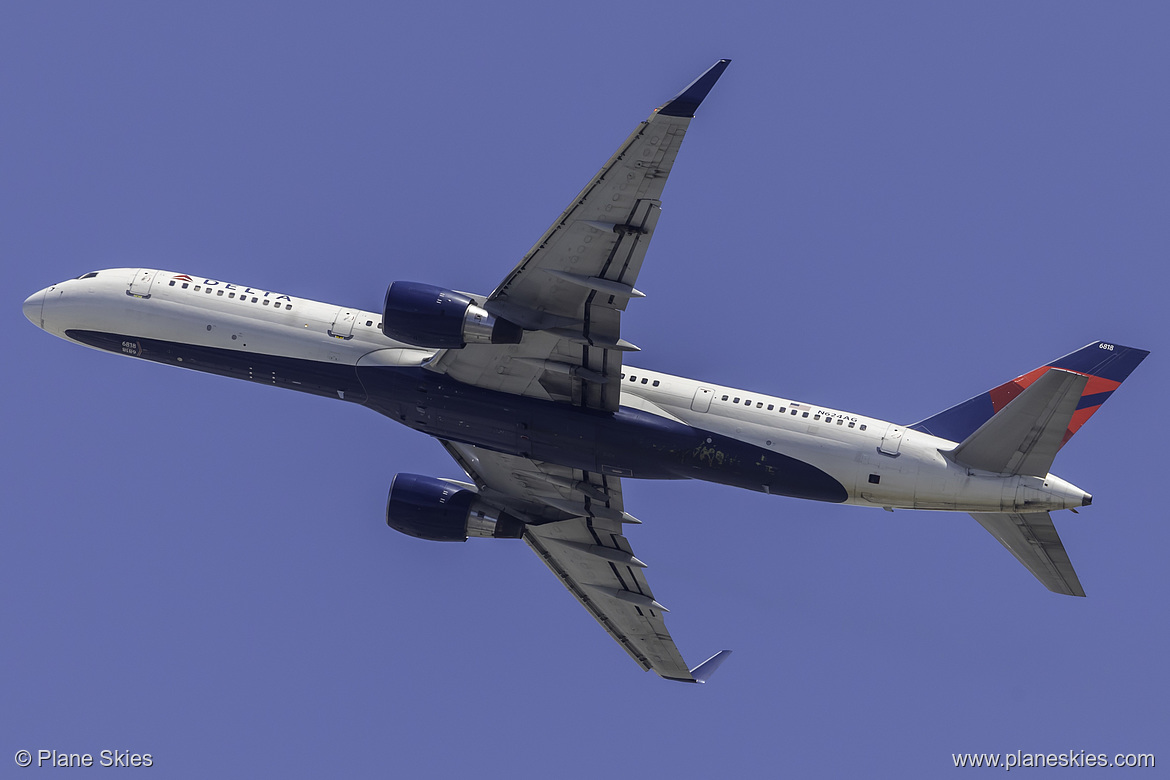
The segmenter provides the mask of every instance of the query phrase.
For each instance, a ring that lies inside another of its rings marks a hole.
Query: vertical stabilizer
[[[1057,447],[1063,446],[1110,396],[1150,352],[1145,350],[1097,341],[942,412],[908,427],[912,429],[957,442],[963,442],[985,423],[1004,409],[1034,383],[1053,368],[1084,375],[1087,380]]]

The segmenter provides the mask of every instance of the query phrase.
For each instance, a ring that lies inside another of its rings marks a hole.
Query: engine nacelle
[[[415,346],[437,348],[461,348],[468,344],[515,344],[520,342],[523,332],[521,327],[507,320],[493,316],[484,309],[474,304],[470,297],[454,291],[427,284],[399,281],[391,284],[386,293],[383,320],[383,331],[387,336]]]
[[[387,525],[410,536],[435,541],[466,541],[468,537],[520,538],[523,532],[523,522],[484,503],[474,489],[431,477],[400,472],[394,477],[389,492],[387,508]]]

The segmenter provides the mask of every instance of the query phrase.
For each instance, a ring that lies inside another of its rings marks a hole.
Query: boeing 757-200
[[[906,426],[805,402],[632,367],[625,358],[637,348],[620,333],[621,313],[642,294],[634,286],[658,220],[663,189],[694,113],[729,63],[722,59],[639,125],[494,291],[484,296],[412,282],[393,282],[380,312],[353,309],[189,274],[144,268],[109,268],[49,286],[26,299],[23,312],[34,324],[59,337],[118,354],[358,403],[439,440],[470,481],[399,473],[390,486],[386,522],[406,534],[439,541],[464,541],[469,537],[522,538],[638,665],[667,679],[702,683],[727,655],[724,650],[693,669],[684,662],[665,625],[663,612],[623,531],[637,520],[624,510],[622,479],[698,479],[771,494],[880,508],[926,509],[970,513],[1051,591],[1085,595],[1048,513],[1090,505],[1091,495],[1048,472],[1058,451],[1149,353],[1110,342],[1095,342],[920,422]]]

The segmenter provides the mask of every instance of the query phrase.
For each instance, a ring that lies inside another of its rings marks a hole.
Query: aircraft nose
[[[39,328],[43,328],[42,311],[46,291],[43,289],[26,298],[23,304],[23,313],[30,321]]]

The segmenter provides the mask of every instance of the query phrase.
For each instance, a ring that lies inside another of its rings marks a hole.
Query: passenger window
[[[216,292],[217,297],[221,297],[224,295],[224,291],[221,289]]]
[[[839,426],[843,424],[844,420],[840,418],[838,418],[837,421],[837,425],[839,425]]]
[[[867,427],[865,424],[860,425],[860,431],[865,431]]]
[[[268,299],[264,299],[262,303],[266,306],[269,305],[269,301]]]
[[[767,410],[771,411],[774,409],[774,405],[772,404],[768,404],[767,409]]]
[[[723,395],[721,399],[723,401],[727,401],[729,397],[728,395]]]
[[[756,404],[756,408],[761,408],[763,407],[763,403],[761,402],[757,402]]]
[[[231,298],[235,298],[235,293],[233,292],[229,292],[228,297]]]
[[[373,325],[372,321],[367,321],[366,323],[366,327],[369,327]]]
[[[816,414],[813,419],[819,421],[821,418],[820,414]]]
[[[636,382],[637,378],[636,376],[632,375],[630,377],[630,381],[632,382]]]
[[[653,387],[657,387],[660,385],[660,381],[658,380],[654,380],[652,384]]]
[[[736,397],[733,399],[733,403],[737,404],[739,403],[741,399],[738,397]]]
[[[809,412],[805,411],[807,412],[803,412],[802,417],[803,418],[808,418],[809,416]]]
[[[646,384],[648,383],[648,379],[644,377],[644,378],[641,379],[641,384],[645,385]]]
[[[256,303],[258,300],[258,298],[256,297],[252,297],[251,301],[252,303]]]
[[[745,399],[744,403],[746,407],[747,406],[751,406],[752,402],[750,399]]]
[[[792,411],[791,409],[791,415],[795,416],[796,414],[797,416],[798,411],[797,409],[793,409]]]
[[[173,280],[172,279],[169,283],[169,286],[175,286],[176,282]]]
[[[291,310],[292,307],[291,304],[286,304],[285,306],[286,310]]]
[[[181,285],[182,289],[187,289],[189,286],[189,284],[185,282]]]

